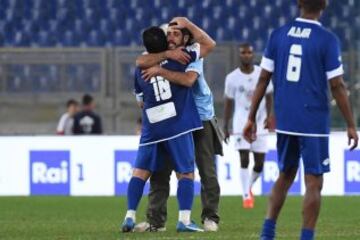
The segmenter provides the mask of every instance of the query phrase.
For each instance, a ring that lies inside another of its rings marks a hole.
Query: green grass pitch
[[[54,239],[58,240],[73,239],[81,240],[90,239],[257,239],[266,209],[267,197],[257,197],[255,209],[249,210],[242,209],[241,197],[222,197],[220,207],[221,223],[219,232],[213,233],[197,233],[193,234],[185,233],[176,233],[175,228],[177,217],[177,203],[175,198],[170,199],[168,205],[169,213],[166,233],[130,233],[124,234],[119,232],[119,226],[123,219],[126,207],[126,198],[122,197],[0,197],[0,240],[13,239]],[[360,239],[360,197],[323,197],[322,209],[317,228],[316,239],[324,239],[329,240],[344,239],[355,240]],[[277,239],[298,239],[301,225],[301,197],[289,197],[278,222]],[[197,196],[194,206],[193,219],[200,224],[200,201]],[[137,217],[138,222],[144,220],[144,212],[147,201],[145,197],[142,201]]]

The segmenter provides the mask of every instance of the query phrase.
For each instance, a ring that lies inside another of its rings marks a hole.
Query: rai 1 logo
[[[262,183],[262,195],[266,195],[270,194],[271,190],[279,175],[278,160],[277,150],[270,150],[266,155],[264,165],[264,167],[261,179]],[[301,193],[301,167],[299,167],[299,169],[292,185],[288,192],[288,194],[293,195],[300,195]]]
[[[115,183],[115,195],[127,195],[127,191],[128,183],[129,183],[132,176],[133,168],[134,163],[135,163],[137,152],[137,150],[118,150],[116,151],[115,152],[115,162],[114,160],[115,166],[115,171],[114,175]],[[144,189],[144,194],[147,194],[149,190],[149,185],[148,180],[147,182]]]
[[[30,151],[30,195],[70,195],[70,151]]]
[[[345,159],[344,172],[345,179],[344,184],[345,182],[344,191],[345,189],[345,194],[360,194],[360,150],[354,150],[352,151],[346,150],[344,154]]]

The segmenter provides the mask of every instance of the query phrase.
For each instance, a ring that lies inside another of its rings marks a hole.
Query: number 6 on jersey
[[[301,57],[302,55],[302,46],[297,44],[292,44],[294,45],[291,45],[289,58],[288,62],[287,73],[287,80],[293,82],[298,82],[300,78],[301,69],[302,61]]]

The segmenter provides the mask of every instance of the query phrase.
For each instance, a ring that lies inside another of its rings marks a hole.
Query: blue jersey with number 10
[[[202,124],[194,101],[192,89],[190,88],[171,83],[167,80],[161,77],[155,77],[146,82],[141,75],[141,70],[137,68],[135,74],[135,92],[137,96],[142,96],[142,101],[144,102],[144,106],[142,114],[142,128],[140,142],[140,146],[156,143],[174,138],[195,130],[202,128]],[[160,66],[172,71],[185,72],[187,66],[171,60],[166,60]],[[191,56],[191,63],[199,58],[199,44],[194,44],[186,49],[187,53]]]
[[[329,99],[328,92],[328,81],[343,74],[343,69],[341,61],[341,54],[339,41],[335,35],[322,27],[320,23],[316,21],[298,18],[296,20],[278,29],[274,30],[270,37],[262,60],[261,67],[269,72],[273,72],[274,100],[274,104],[276,119],[276,126],[277,132],[293,135],[310,136],[328,136],[330,127]]]

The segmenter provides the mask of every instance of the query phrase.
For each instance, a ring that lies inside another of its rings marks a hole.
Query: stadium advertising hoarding
[[[30,195],[70,195],[70,151],[30,151]]]
[[[277,151],[272,149],[271,149],[266,153],[266,158],[264,164],[264,170],[261,179],[261,193],[264,194],[268,195],[271,191],[273,185],[277,179],[279,174],[279,172],[277,162]],[[293,185],[290,187],[289,192],[290,195],[299,195],[301,192],[301,176],[302,168],[299,168],[299,169],[295,178]]]
[[[132,167],[135,161],[137,152],[136,150],[116,150],[115,153],[114,169],[115,171],[114,175],[115,185],[115,195],[126,195],[127,191],[127,186],[131,178],[132,174]],[[147,182],[144,189],[144,194],[147,194],[149,190],[149,182]]]
[[[344,186],[344,190],[346,194],[360,194],[360,150],[355,150],[357,151],[345,151],[344,156],[345,161],[344,172],[345,179]]]
[[[34,137],[0,137],[0,195],[8,196],[15,195],[25,196],[30,195],[60,195],[83,196],[102,196],[125,195],[128,183],[131,176],[132,165],[135,160],[139,138],[135,136],[110,136],[88,137],[57,137],[38,136]],[[333,133],[330,138],[330,150],[331,172],[325,175],[323,194],[329,195],[360,194],[360,149],[352,152],[347,150],[347,139],[345,133]],[[240,195],[242,191],[240,181],[240,170],[239,155],[230,144],[224,146],[224,157],[217,156],[217,169],[222,195]],[[279,173],[276,162],[277,154],[275,149],[276,143],[276,135],[268,135],[268,141],[269,147],[264,168],[264,172],[253,188],[254,194],[268,194]],[[290,191],[292,195],[304,194],[303,170],[299,169],[295,182]],[[176,193],[177,181],[173,173],[170,182],[172,196]],[[196,193],[200,193],[200,177],[196,170],[195,187]],[[148,193],[148,184],[144,193]]]

